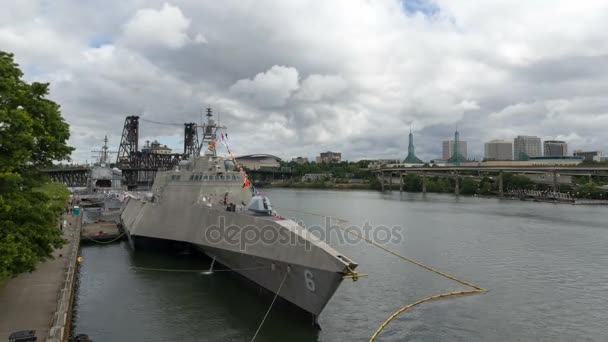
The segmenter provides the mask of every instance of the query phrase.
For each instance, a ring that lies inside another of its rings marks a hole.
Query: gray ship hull
[[[332,272],[295,265],[264,258],[207,247],[197,246],[202,252],[251,281],[271,292],[276,293],[285,278],[283,285],[278,296],[313,315],[318,316],[339,286],[343,278],[341,273]],[[306,286],[307,274],[314,274],[315,292],[311,292]]]
[[[305,311],[318,316],[326,305],[346,275],[351,274],[356,265],[323,242],[310,235],[304,228],[289,220],[283,220],[268,216],[258,216],[249,214],[246,210],[238,212],[230,212],[221,207],[205,205],[192,200],[188,187],[178,192],[168,192],[171,198],[165,197],[155,202],[147,202],[137,198],[129,198],[121,214],[121,222],[131,241],[141,237],[189,243],[220,263],[267,290],[276,293],[283,282],[278,296]],[[244,246],[242,238],[235,242],[225,238],[223,234],[229,234],[231,227],[233,232],[237,229],[260,233],[263,229],[268,232],[274,231],[282,240],[252,241]]]

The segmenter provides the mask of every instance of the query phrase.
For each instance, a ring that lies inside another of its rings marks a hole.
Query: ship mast
[[[209,106],[206,111],[207,122],[199,126],[202,128],[202,139],[200,144],[199,149],[198,155],[200,155],[201,150],[206,147],[210,147],[210,144],[215,144],[217,137],[217,131],[220,129],[226,129],[226,127],[220,126],[212,119],[213,115],[212,109]],[[213,148],[208,150],[206,153],[211,155],[216,156],[216,150],[213,145]]]
[[[93,150],[92,152],[100,153],[99,154],[99,164],[104,165],[108,162],[110,152],[111,153],[117,153],[114,151],[109,151],[108,143],[108,139],[107,135],[105,135],[104,140],[104,145],[103,145],[101,150]]]

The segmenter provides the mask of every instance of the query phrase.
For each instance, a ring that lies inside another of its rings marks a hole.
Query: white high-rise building
[[[486,160],[513,160],[513,145],[510,141],[500,140],[493,140],[485,143],[485,152],[484,156]]]
[[[514,147],[514,160],[524,160],[528,157],[542,157],[542,148],[541,141],[540,137],[536,136],[517,136],[514,140],[513,149]]]

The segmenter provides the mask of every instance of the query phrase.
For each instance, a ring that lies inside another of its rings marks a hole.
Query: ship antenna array
[[[109,151],[108,143],[108,139],[107,134],[104,139],[104,145],[103,145],[101,150],[93,150],[90,152],[99,153],[99,162],[103,164],[107,163],[109,159],[109,154],[119,153],[117,152],[119,151]]]
[[[216,140],[218,130],[227,128],[224,126],[220,126],[219,123],[215,123],[212,118],[213,114],[211,107],[207,107],[205,116],[207,117],[207,122],[195,127],[202,129],[202,138],[200,142],[198,154],[200,155],[201,151],[206,145],[211,143]],[[215,149],[213,149],[213,153],[216,154]]]

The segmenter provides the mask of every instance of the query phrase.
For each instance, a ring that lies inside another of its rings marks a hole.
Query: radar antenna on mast
[[[91,152],[98,153],[99,153],[99,163],[103,165],[109,162],[109,154],[112,153],[119,153],[116,151],[109,151],[108,143],[108,139],[107,135],[105,135],[104,140],[104,145],[103,145],[101,150],[94,150]]]
[[[213,113],[211,108],[207,106],[206,112],[207,122],[201,125],[202,131],[202,137],[200,141],[199,145],[198,156],[204,147],[208,147],[208,154],[215,156],[216,154],[215,145],[217,137],[217,131],[220,129],[226,129],[226,127],[220,126],[213,121]]]

